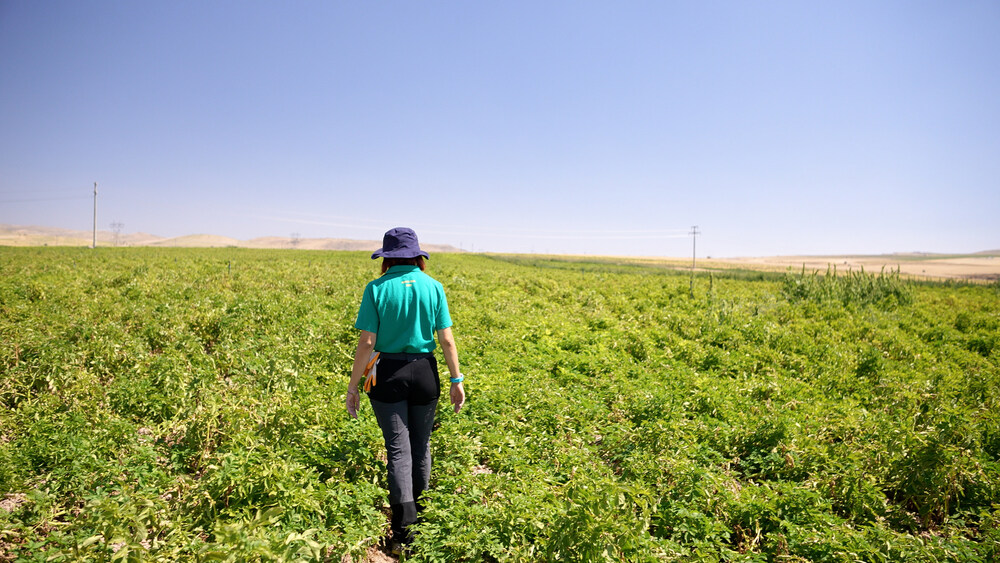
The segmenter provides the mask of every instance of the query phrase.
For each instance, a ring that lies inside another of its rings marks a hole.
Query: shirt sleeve
[[[434,330],[440,330],[451,327],[453,323],[450,314],[445,293],[442,286],[438,285],[439,296],[438,303],[438,309],[435,316],[436,320]]]
[[[372,284],[368,284],[364,291],[356,320],[354,326],[358,329],[378,334],[379,322],[379,317],[377,312]]]

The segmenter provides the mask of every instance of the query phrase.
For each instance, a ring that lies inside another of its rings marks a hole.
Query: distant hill
[[[142,246],[204,248],[225,247],[272,249],[345,250],[373,251],[381,246],[381,241],[326,238],[259,237],[245,241],[217,235],[199,234],[169,238],[143,233],[116,234],[108,231],[97,231],[97,246]],[[93,239],[93,232],[48,227],[30,226],[0,225],[0,246],[91,246]],[[464,252],[460,249],[449,245],[427,244],[422,243],[421,247],[429,252]]]
[[[798,271],[802,270],[824,272],[833,267],[840,273],[859,271],[877,272],[897,269],[904,275],[919,279],[959,279],[984,282],[1000,281],[1000,250],[960,254],[940,254],[921,252],[905,252],[882,255],[804,256],[786,256],[698,259],[698,268],[703,270],[740,268],[775,271]],[[108,231],[97,231],[98,246],[169,247],[204,248],[235,247],[239,248],[373,251],[381,246],[381,241],[326,238],[259,237],[247,241],[217,235],[199,234],[168,238],[145,233],[115,234]],[[0,246],[89,246],[92,242],[93,232],[46,227],[0,225]],[[464,251],[449,245],[421,244],[422,248],[431,253],[455,253]],[[688,267],[675,258],[645,258],[652,262],[671,263],[670,267]]]

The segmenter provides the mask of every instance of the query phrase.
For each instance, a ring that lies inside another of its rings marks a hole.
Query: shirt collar
[[[405,273],[412,272],[416,270],[419,270],[419,266],[413,265],[396,265],[392,266],[388,269],[386,273]]]

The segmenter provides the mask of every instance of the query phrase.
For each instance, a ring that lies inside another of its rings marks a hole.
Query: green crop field
[[[996,561],[1000,547],[1000,285],[911,284],[890,273],[828,277],[814,274],[698,276],[691,294],[689,274],[640,264],[468,255],[434,255],[427,269],[447,290],[468,391],[468,406],[457,415],[442,403],[432,441],[435,468],[416,542],[405,560],[420,561]],[[344,413],[343,399],[356,339],[353,323],[363,285],[377,275],[377,263],[355,252],[162,249],[2,248],[0,263],[0,561],[360,561],[387,531],[384,454],[379,431],[365,399],[358,421]]]

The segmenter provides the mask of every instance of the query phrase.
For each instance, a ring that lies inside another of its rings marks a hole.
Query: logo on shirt
[[[409,280],[401,280],[402,284],[408,287],[412,286],[416,281],[416,280],[411,279]]]

